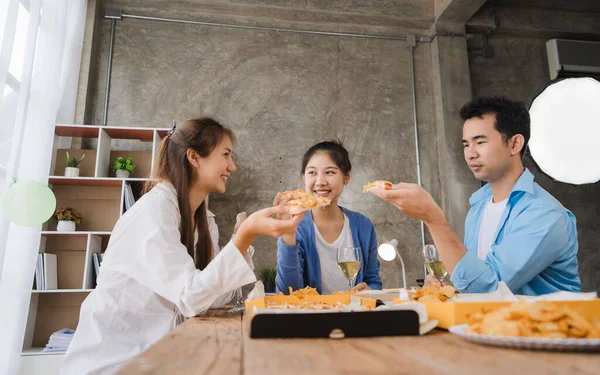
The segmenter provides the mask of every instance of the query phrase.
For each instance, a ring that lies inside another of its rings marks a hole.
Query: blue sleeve
[[[277,258],[276,292],[283,292],[285,295],[289,294],[289,287],[291,286],[294,290],[298,290],[304,287],[303,275],[304,259],[299,242],[297,242],[295,246],[285,244],[280,236],[277,242],[278,245]],[[296,235],[298,240],[298,232]]]
[[[504,281],[512,291],[518,290],[528,283],[556,260],[567,246],[569,241],[569,235],[568,218],[559,210],[550,206],[534,206],[525,210],[517,216],[500,244],[492,246],[492,250],[483,261],[479,259],[474,251],[468,251],[458,263],[451,276],[451,281],[457,289],[463,292],[477,293],[492,292],[496,290],[499,281]]]
[[[368,250],[368,259],[365,265],[363,280],[371,289],[380,290],[382,289],[382,284],[381,279],[379,273],[380,268],[380,264],[377,255],[377,249],[378,243],[375,229],[372,223],[369,221],[371,228],[371,234],[369,239]]]

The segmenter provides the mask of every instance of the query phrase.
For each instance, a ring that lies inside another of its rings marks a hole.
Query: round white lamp
[[[577,185],[582,184],[597,183],[600,179],[600,148],[597,143],[600,138],[600,82],[590,78],[569,78],[550,85],[534,100],[530,108],[531,126],[531,135],[528,147],[533,158],[543,172],[558,181]]]
[[[396,257],[400,260],[402,271],[403,283],[403,287],[406,288],[406,279],[405,268],[403,260],[397,249],[398,242],[395,238],[390,241],[379,245],[378,250],[378,254],[383,260],[388,261],[393,261]]]

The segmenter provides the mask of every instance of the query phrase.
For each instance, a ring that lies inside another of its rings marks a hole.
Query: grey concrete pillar
[[[463,121],[459,118],[459,111],[462,105],[472,99],[468,56],[466,40],[462,37],[437,36],[431,44],[433,95],[436,128],[441,190],[441,202],[438,202],[446,215],[446,217],[461,239],[464,237],[464,221],[469,208],[468,197],[480,187],[480,182],[474,178],[463,157],[462,136]]]

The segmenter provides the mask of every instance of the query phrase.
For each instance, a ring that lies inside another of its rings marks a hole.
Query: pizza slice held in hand
[[[305,211],[307,211],[317,207],[327,206],[331,203],[330,199],[321,197],[317,197],[303,190],[300,189],[292,191],[287,191],[280,194],[283,196],[290,196],[291,200],[286,203],[285,206],[290,207],[289,214],[295,215]]]
[[[368,184],[364,185],[363,189],[363,193],[366,193],[372,189],[376,188],[380,188],[386,190],[392,190],[392,183],[384,180],[378,180],[370,182]]]

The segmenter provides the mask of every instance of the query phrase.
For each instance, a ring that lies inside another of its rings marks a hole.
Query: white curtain
[[[0,104],[0,194],[6,190],[14,178],[21,181],[37,181],[47,185],[54,136],[53,129],[55,123],[73,123],[87,5],[87,0],[4,0],[0,10],[0,32],[2,36],[0,55],[0,87],[5,88]],[[0,374],[15,374],[19,368],[36,260],[39,249],[41,227],[23,227],[9,222],[0,214],[0,321],[4,327],[0,339]]]

